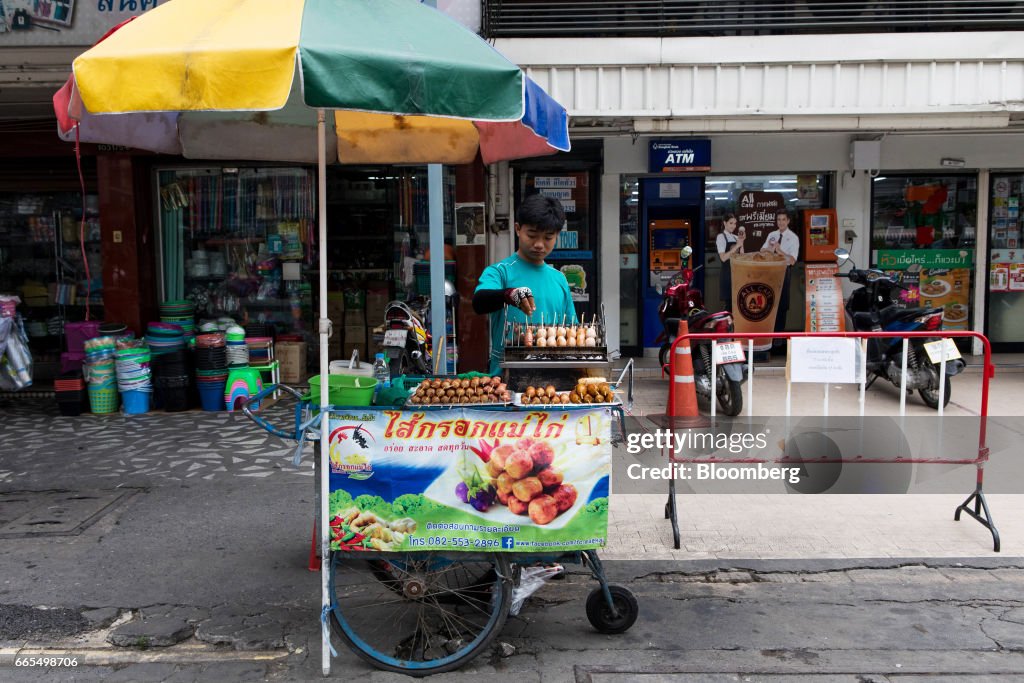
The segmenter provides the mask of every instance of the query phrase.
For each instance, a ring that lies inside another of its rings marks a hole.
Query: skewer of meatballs
[[[529,347],[597,347],[599,337],[596,323],[592,321],[589,325],[581,323],[568,326],[562,325],[546,325],[542,324],[535,326],[528,325],[517,328],[515,335],[522,345]]]

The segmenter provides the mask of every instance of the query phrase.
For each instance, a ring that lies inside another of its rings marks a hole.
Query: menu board
[[[969,328],[970,306],[970,282],[974,251],[969,249],[959,250],[920,249],[916,250],[878,250],[877,255],[878,268],[894,273],[905,271],[912,263],[922,267],[914,284],[910,273],[902,273],[904,286],[909,288],[900,297],[908,306],[943,307],[943,330],[965,330]]]
[[[805,332],[836,332],[845,330],[845,313],[841,287],[838,279],[833,277],[839,268],[834,264],[806,264],[805,269],[806,279],[805,312]]]
[[[928,269],[922,272],[919,288],[922,307],[940,307],[944,308],[943,319],[943,329],[952,330],[968,330],[970,287],[971,270],[966,269]]]

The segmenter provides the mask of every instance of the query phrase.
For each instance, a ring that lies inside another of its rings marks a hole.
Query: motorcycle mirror
[[[837,263],[841,265],[847,261],[850,257],[849,251],[843,248],[838,248],[834,250],[834,254],[837,259]]]
[[[683,261],[686,261],[692,255],[693,251],[690,246],[684,246],[680,251],[680,255]]]

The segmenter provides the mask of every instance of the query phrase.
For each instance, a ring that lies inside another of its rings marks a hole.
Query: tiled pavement
[[[10,402],[0,404],[0,441],[4,445],[0,463],[0,484],[26,483],[31,487],[62,485],[60,480],[70,478],[102,483],[107,480],[124,485],[147,484],[157,480],[215,480],[222,477],[313,477],[308,447],[303,465],[297,468],[290,464],[295,445],[259,429],[240,413],[191,411],[182,413],[154,412],[133,416],[84,414],[76,417],[60,416],[50,401]],[[292,413],[284,407],[268,410],[269,417],[284,427],[292,423]],[[39,457],[48,453],[66,454],[66,460],[57,467],[51,458]]]
[[[668,492],[664,493],[613,495],[610,505],[609,546],[601,556],[611,559],[638,557],[667,560],[752,559],[795,559],[1023,557],[1024,553],[1024,494],[989,494],[988,502],[1002,539],[1002,552],[994,554],[989,532],[964,514],[958,522],[953,522],[953,511],[971,492],[969,488],[959,494],[854,495],[720,494],[678,495],[681,548],[674,551],[670,524],[663,516]],[[1024,373],[1003,371],[992,380],[988,414],[1006,416],[1019,415],[1024,404]],[[755,377],[754,415],[783,415],[786,386],[780,372]],[[981,405],[981,373],[971,373],[955,378],[952,402],[946,409],[946,415],[978,415]],[[647,416],[665,412],[667,380],[639,380],[633,414]],[[865,411],[867,415],[896,415],[900,397],[893,387],[878,385],[867,391]],[[793,415],[823,414],[823,387],[793,385]],[[831,385],[829,407],[831,415],[858,414],[857,392],[851,386]],[[907,399],[907,415],[935,415],[914,396]]]
[[[610,507],[609,545],[603,556],[609,558],[693,560],[706,559],[827,559],[886,557],[1024,557],[1024,495],[993,495],[988,499],[1003,540],[1002,554],[993,554],[988,532],[968,518],[953,523],[953,510],[970,491],[953,495],[862,495],[708,494],[679,496],[682,549],[673,550],[670,525],[664,518],[665,494],[615,494]],[[292,444],[260,431],[240,414],[192,412],[172,414],[60,417],[47,403],[0,404],[3,454],[0,458],[0,485],[9,490],[60,486],[83,480],[110,481],[112,486],[196,479],[215,482],[227,477],[264,478],[273,477],[313,483],[309,448],[300,468],[291,466]],[[1024,396],[1024,373],[1006,373],[995,378],[990,410],[994,414],[1016,414]],[[980,373],[957,378],[949,414],[976,414],[979,408]],[[774,414],[786,387],[782,377],[769,375],[755,379],[755,414]],[[635,414],[663,413],[667,381],[652,379],[638,380]],[[898,406],[897,394],[886,386],[869,389],[869,414],[892,414]],[[793,404],[795,414],[821,411],[821,388],[801,387]],[[833,388],[829,408],[836,413],[856,410],[856,395],[850,388]],[[292,416],[287,406],[266,412],[277,424],[288,425]],[[908,401],[908,412],[929,413],[915,396]],[[69,454],[57,469],[44,452]],[[767,411],[764,402],[777,402]]]

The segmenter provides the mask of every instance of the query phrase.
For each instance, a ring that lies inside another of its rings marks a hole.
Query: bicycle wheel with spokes
[[[502,555],[471,556],[448,556],[432,553],[417,553],[387,558],[386,566],[376,559],[370,562],[336,556],[332,558],[330,584],[332,598],[331,623],[335,632],[358,655],[378,668],[414,676],[422,676],[455,670],[485,650],[499,633],[507,617],[513,586],[510,562]]]

